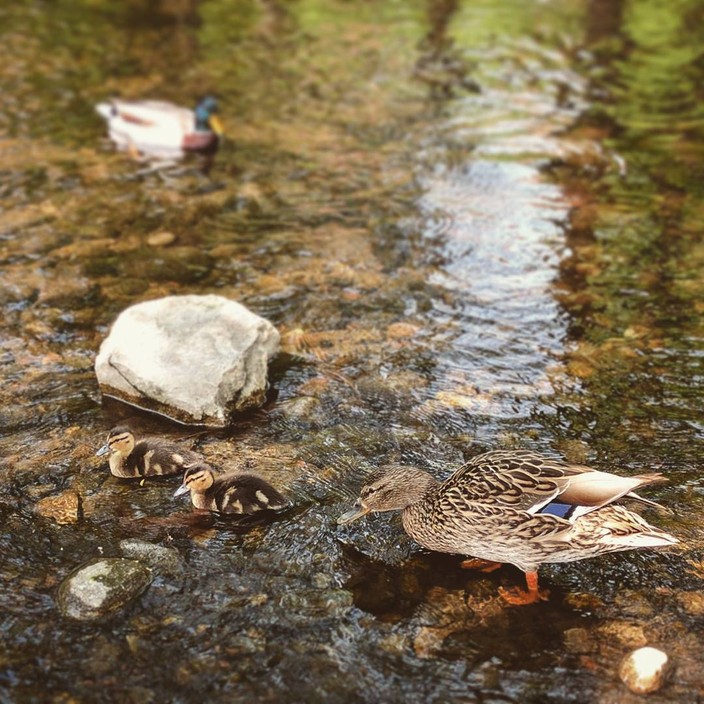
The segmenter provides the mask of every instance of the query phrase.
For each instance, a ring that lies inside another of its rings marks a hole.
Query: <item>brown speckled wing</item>
[[[505,507],[526,511],[545,504],[557,496],[566,482],[565,473],[569,471],[567,466],[527,451],[493,451],[474,457],[443,483],[439,493],[459,511],[475,510],[476,504],[482,504]]]
[[[553,539],[560,540],[569,536],[573,528],[572,524],[567,520],[555,516],[542,514],[526,520],[524,512],[516,517],[516,525],[511,527],[512,537],[519,541],[531,541],[535,542],[542,541],[546,539]]]

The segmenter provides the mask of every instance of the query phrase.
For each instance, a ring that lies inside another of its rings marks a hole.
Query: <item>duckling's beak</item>
[[[189,492],[190,491],[188,487],[184,484],[183,484],[174,492],[173,497],[175,498],[183,495]]]
[[[337,524],[340,525],[350,523],[369,513],[370,509],[362,504],[361,501],[357,501],[352,509],[341,515],[337,520]]]
[[[215,115],[211,115],[208,119],[209,125],[213,132],[215,132],[220,138],[224,133],[224,129],[222,123],[219,118]]]
[[[97,456],[101,456],[106,454],[110,452],[110,448],[108,444],[105,444],[97,450],[96,455]]]

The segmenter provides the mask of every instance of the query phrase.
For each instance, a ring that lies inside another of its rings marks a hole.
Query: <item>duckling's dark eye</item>
[[[377,489],[376,487],[365,487],[362,492],[362,496],[367,497],[375,493],[376,493]]]

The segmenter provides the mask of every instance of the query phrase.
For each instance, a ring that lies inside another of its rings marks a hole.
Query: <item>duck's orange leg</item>
[[[141,161],[141,155],[139,151],[133,142],[129,139],[127,146],[127,152],[130,157],[131,158],[136,161]]]
[[[500,595],[511,605],[526,605],[535,603],[541,600],[547,600],[549,596],[549,591],[539,589],[538,584],[538,573],[537,572],[526,572],[526,578],[527,590],[525,591],[517,587],[509,589],[499,588]]]
[[[502,563],[476,558],[471,558],[465,560],[460,563],[460,567],[466,569],[476,569],[486,573],[492,572],[502,567]]]

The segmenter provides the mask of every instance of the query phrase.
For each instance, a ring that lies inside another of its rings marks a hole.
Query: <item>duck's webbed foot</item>
[[[135,161],[139,162],[143,161],[142,155],[132,140],[129,140],[127,144],[126,150],[129,157]]]
[[[526,575],[527,591],[518,587],[514,587],[509,589],[499,588],[499,593],[504,600],[509,604],[515,606],[526,605],[536,603],[542,600],[548,600],[549,596],[549,590],[539,589],[537,572],[528,572]]]

